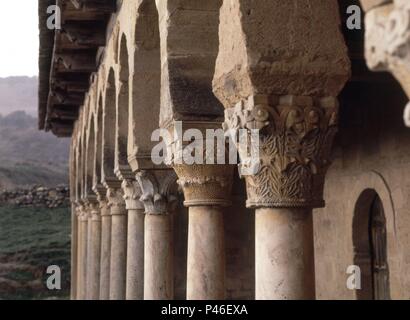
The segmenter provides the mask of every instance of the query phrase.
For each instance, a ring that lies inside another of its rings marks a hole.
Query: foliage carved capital
[[[332,142],[337,131],[338,105],[337,99],[333,97],[317,98],[302,96],[252,96],[248,100],[238,103],[234,108],[226,109],[226,121],[224,125],[225,130],[231,130],[246,129],[250,135],[252,130],[259,130],[257,145],[259,157],[251,160],[258,162],[258,171],[245,176],[248,197],[247,206],[251,208],[266,207],[324,207],[323,192],[325,175],[330,164]],[[237,146],[242,163],[248,163],[249,153],[255,146],[251,139],[247,139],[247,145]]]
[[[156,215],[168,214],[173,211],[177,202],[176,173],[172,170],[146,170],[136,173],[136,178],[141,189],[142,194],[140,200],[144,205],[146,215],[147,214],[158,214]]]
[[[125,206],[124,195],[123,190],[120,188],[108,188],[107,191],[108,208],[110,209],[111,215],[122,215],[126,214],[126,210]]]
[[[122,183],[122,187],[124,194],[124,198],[126,205],[126,209],[129,210],[141,210],[145,209],[143,204],[140,200],[140,198],[142,194],[140,186],[137,180],[125,179]]]

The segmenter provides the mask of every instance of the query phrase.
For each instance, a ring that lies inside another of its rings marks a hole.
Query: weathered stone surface
[[[410,2],[401,0],[395,0],[373,8],[366,15],[366,59],[369,67],[374,70],[379,71],[390,71],[400,83],[410,99]],[[404,118],[407,125],[410,126],[410,102],[406,107]]]
[[[360,0],[361,4],[363,8],[366,12],[376,7],[389,3],[390,3],[394,0]]]
[[[279,0],[265,1],[257,5],[253,1],[247,0],[236,1],[228,0],[222,4],[221,14],[219,54],[217,60],[213,87],[216,95],[226,108],[232,107],[240,101],[259,94],[270,95],[291,95],[324,97],[329,96],[337,96],[350,75],[350,64],[347,53],[347,49],[340,31],[340,19],[338,10],[337,1],[327,1],[313,6],[309,0],[295,1],[283,1]]]

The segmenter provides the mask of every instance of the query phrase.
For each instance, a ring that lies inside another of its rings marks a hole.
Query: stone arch
[[[87,196],[86,184],[87,176],[87,140],[88,134],[87,130],[88,106],[89,101],[87,98],[86,101],[83,107],[84,111],[80,122],[81,124],[81,179],[81,196],[83,200],[86,200]]]
[[[95,118],[94,114],[90,112],[90,118],[88,126],[87,142],[86,153],[86,162],[85,187],[86,197],[94,196],[93,187],[93,183],[94,165],[96,153],[95,150],[96,146],[95,141]]]
[[[132,94],[130,133],[128,144],[128,159],[133,171],[140,170],[147,166],[151,166],[150,155],[153,144],[151,141],[151,134],[159,125],[161,78],[160,41],[158,13],[154,1],[143,0],[138,9],[135,27],[135,47],[133,59]]]
[[[397,239],[395,210],[389,186],[381,174],[374,171],[370,171],[362,174],[358,177],[351,189],[348,199],[358,199],[349,203],[348,212],[353,212],[352,229],[352,264],[357,265],[364,268],[363,281],[369,281],[369,278],[366,279],[366,266],[362,266],[367,262],[365,261],[360,261],[360,254],[364,251],[369,250],[368,242],[368,231],[369,213],[373,204],[375,199],[379,198],[382,205],[385,220],[386,232],[386,248],[387,256],[386,258],[388,266],[393,266],[392,258],[399,249]],[[364,290],[356,292],[357,299],[369,299],[370,292],[364,288]]]
[[[76,167],[76,142],[73,138],[70,146],[69,163],[69,180],[70,196],[70,200],[72,204],[75,203],[76,199],[75,194],[76,196],[76,185],[75,181]],[[72,135],[75,136],[75,135],[76,134]]]
[[[81,176],[82,170],[81,155],[82,145],[82,141],[80,132],[77,132],[77,138],[76,136],[77,141],[76,146],[76,170],[75,179],[76,191],[76,195],[75,197],[78,203],[81,199],[81,193],[82,189],[81,184],[81,180],[82,174]]]
[[[103,102],[102,95],[99,93],[98,98],[96,114],[96,128],[95,150],[96,154],[94,160],[93,188],[96,193],[101,185],[102,161],[103,153],[102,155],[103,145]]]
[[[103,139],[102,162],[102,180],[104,184],[111,181],[116,181],[116,177],[114,176],[115,156],[115,139],[116,109],[116,89],[115,74],[112,68],[109,71],[106,84],[104,103],[103,110]]]
[[[74,127],[72,139],[72,156],[71,160],[72,164],[72,170],[73,170],[70,175],[71,180],[70,181],[70,195],[72,199],[73,202],[77,204],[79,199],[78,194],[78,186],[77,182],[78,172],[78,145],[79,141],[78,140],[77,128],[75,125]]]
[[[119,83],[116,114],[116,130],[115,153],[115,172],[117,175],[124,175],[125,171],[129,171],[127,146],[128,142],[129,111],[129,57],[127,43],[127,38],[123,33],[120,40],[119,65]]]

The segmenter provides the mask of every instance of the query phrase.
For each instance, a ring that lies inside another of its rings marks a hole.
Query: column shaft
[[[300,300],[315,299],[314,253],[313,236],[313,222],[311,209],[282,209],[262,208],[256,209],[255,228],[255,255],[256,283],[255,292],[257,300]]]
[[[79,282],[79,300],[84,300],[88,297],[86,296],[87,290],[87,257],[88,235],[87,237],[88,229],[88,221],[87,223],[88,218],[83,216],[81,219],[80,228],[80,234],[81,232],[80,241],[80,259]]]
[[[77,271],[78,261],[78,233],[77,229],[78,219],[76,213],[76,209],[74,204],[72,204],[71,209],[71,281],[70,296],[71,300],[77,299],[77,289],[78,275]]]
[[[92,234],[92,216],[91,213],[88,217],[87,222],[87,255],[86,276],[87,281],[86,290],[86,299],[89,300],[91,299],[91,291],[92,266],[92,262],[91,258],[92,254],[92,247],[93,243]]]
[[[90,291],[89,298],[91,300],[100,300],[100,272],[101,250],[101,217],[98,215],[92,217],[91,224],[91,237],[88,238],[91,240],[91,246],[89,246],[91,253],[89,256],[90,258],[90,265],[88,279],[89,279],[88,286]]]
[[[77,265],[77,275],[75,279],[76,283],[76,299],[79,300],[81,299],[80,296],[81,280],[82,282],[81,275],[81,267],[82,263],[81,259],[82,241],[81,217],[81,216],[82,215],[78,214],[77,215],[77,253],[76,251],[77,259],[76,267]]]
[[[144,300],[168,300],[173,299],[174,290],[173,285],[173,239],[172,228],[173,230],[172,216],[168,214],[146,214],[145,219],[145,257],[144,266]]]
[[[126,282],[126,265],[127,243],[127,216],[125,206],[122,214],[112,214],[111,240],[111,251],[110,274],[110,300],[125,300]]]
[[[127,255],[127,265],[126,296],[126,300],[142,300],[144,297],[144,209],[139,209],[137,210],[128,210]]]
[[[188,244],[188,253],[187,292],[187,300],[221,300],[225,298],[225,251],[224,238],[223,207],[201,206],[196,206],[189,209]]]
[[[111,257],[110,259],[111,253],[111,215],[102,215],[101,230],[101,254],[100,277],[100,300],[108,300],[110,295],[110,263]]]

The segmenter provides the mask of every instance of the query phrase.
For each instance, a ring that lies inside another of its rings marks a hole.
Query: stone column
[[[313,244],[313,222],[311,209],[285,209],[261,208],[256,210],[255,221],[255,255],[256,259],[255,272],[256,288],[255,286],[256,299],[278,299],[294,300],[315,299],[314,247]]]
[[[88,253],[87,258],[89,262],[88,264],[87,277],[88,280],[87,285],[87,298],[90,300],[99,300],[100,296],[100,269],[101,247],[101,217],[99,204],[97,201],[89,204],[90,212],[90,216],[88,222]]]
[[[101,246],[100,269],[100,300],[108,300],[110,296],[110,271],[111,249],[111,216],[107,201],[105,197],[100,200],[101,220]]]
[[[255,241],[256,299],[315,299],[312,223],[311,209],[324,206],[323,189],[326,172],[330,164],[332,142],[337,129],[338,108],[337,97],[350,76],[350,64],[347,48],[341,33],[339,6],[336,0],[319,1],[312,7],[309,0],[299,0],[296,8],[293,1],[271,0],[255,4],[253,0],[223,1],[220,13],[220,46],[213,83],[214,93],[225,106],[225,128],[235,139],[241,160],[240,173],[246,180],[247,194],[247,207],[255,209]],[[239,27],[242,31],[234,35],[230,31]]]
[[[79,300],[86,300],[87,296],[87,263],[88,231],[88,223],[89,213],[83,204],[80,208],[81,212],[79,221],[80,225],[79,232],[80,232],[79,261],[79,282],[78,286],[79,292]]]
[[[76,262],[77,276],[75,280],[76,282],[76,300],[80,300],[80,296],[81,280],[82,282],[81,275],[81,263],[82,265],[81,259],[82,237],[81,229],[82,209],[80,204],[76,202],[76,206],[77,234],[77,239]]]
[[[178,182],[184,191],[185,199],[184,205],[189,207],[187,274],[187,300],[221,300],[225,298],[225,254],[224,231],[224,208],[231,205],[230,197],[231,193],[233,172],[234,167],[227,165],[175,165],[174,168],[179,178]]]
[[[71,276],[70,299],[73,300],[77,300],[77,281],[78,275],[77,277],[78,253],[78,242],[77,219],[78,221],[77,215],[77,211],[76,204],[72,200],[71,207]]]
[[[87,256],[86,277],[87,281],[86,292],[86,299],[89,300],[91,299],[91,290],[92,292],[91,285],[92,262],[91,259],[93,242],[92,235],[92,212],[95,208],[94,209],[94,204],[91,204],[88,200],[85,206],[85,207],[88,213],[87,226]]]
[[[126,265],[127,243],[127,213],[125,205],[124,196],[122,189],[109,188],[107,192],[107,197],[111,215],[111,246],[110,269],[110,300],[125,300],[126,280]]]
[[[144,297],[144,224],[145,212],[143,203],[139,200],[141,196],[141,190],[138,182],[127,179],[123,181],[122,187],[124,191],[124,197],[128,214],[127,248],[127,260],[126,283],[126,300],[142,300]]]
[[[144,300],[168,300],[173,299],[174,295],[173,268],[173,229],[172,204],[175,203],[176,198],[173,194],[173,185],[176,185],[176,177],[174,172],[170,170],[161,170],[149,172],[145,171],[137,173],[136,177],[140,185],[142,193],[141,201],[144,203],[145,210],[144,269]]]
[[[246,146],[239,146],[240,154],[243,163],[248,164],[241,167],[241,172],[245,177],[248,197],[247,206],[255,209],[255,243],[256,299],[315,299],[312,208],[324,207],[323,192],[324,178],[330,163],[330,150],[337,127],[338,102],[335,98],[316,99],[308,97],[286,96],[279,97],[253,96],[248,101],[239,103],[235,108],[226,111],[226,120],[225,127],[234,130],[244,129],[246,133],[249,128],[260,130],[255,140],[249,139]]]

